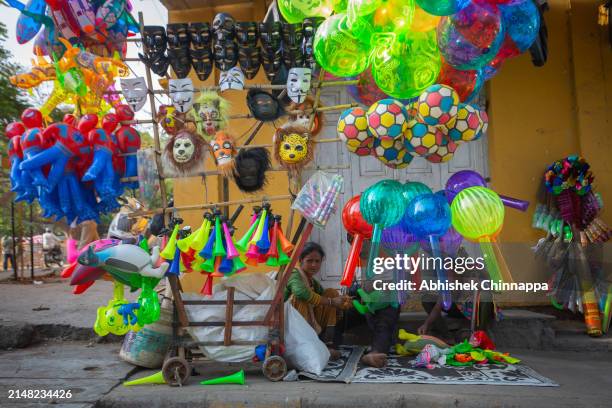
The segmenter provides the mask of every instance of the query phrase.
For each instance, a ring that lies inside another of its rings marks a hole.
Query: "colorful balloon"
[[[477,109],[468,104],[460,104],[456,118],[453,124],[448,129],[448,137],[455,143],[459,144],[477,139],[476,137],[482,128],[483,124]]]
[[[376,83],[381,90],[390,96],[401,99],[406,99],[416,97],[429,86],[433,84],[439,75],[441,63],[440,54],[436,41],[436,35],[434,31],[423,33],[407,33],[385,43],[375,45],[371,55],[372,73]]]
[[[442,17],[437,29],[437,44],[446,62],[456,68],[464,70],[481,68],[491,61],[497,54],[502,44],[504,37],[504,29],[499,11],[485,3],[473,2],[457,13],[449,17]]]
[[[437,258],[441,258],[441,254],[439,242],[439,238],[447,232],[451,224],[451,210],[444,196],[434,194],[423,194],[416,197],[408,203],[402,222],[407,228],[409,232],[419,239],[428,238],[432,249],[432,255]],[[442,305],[445,310],[449,309],[452,302],[449,290],[442,290]],[[447,275],[441,264],[436,270],[438,282],[447,282]]]
[[[372,149],[373,156],[375,157],[388,167],[394,169],[399,169],[407,167],[413,159],[413,157],[405,146],[404,141],[404,137],[402,136],[396,139],[388,139],[374,138]]]
[[[347,91],[352,98],[358,103],[366,106],[370,106],[379,100],[388,98],[390,97],[386,94],[377,86],[372,74],[371,68],[368,68],[356,77],[358,83],[355,85],[350,85],[347,87]]]
[[[501,231],[503,224],[505,212],[503,203],[495,192],[487,188],[478,186],[467,188],[458,193],[451,203],[452,221],[453,227],[463,236],[473,241],[479,242],[484,255],[484,259],[490,278],[495,281],[513,282],[505,263],[501,269],[496,259],[496,252],[501,253],[495,242],[496,237]],[[499,260],[504,261],[501,255]]]
[[[357,154],[359,156],[367,156],[371,154],[374,138],[370,133],[368,129],[368,124],[366,116],[366,112],[363,108],[357,107],[346,109],[342,114],[338,120],[337,129],[337,133],[339,137],[345,144],[349,152]]]
[[[466,7],[470,2],[470,0],[416,0],[417,4],[424,10],[428,13],[433,15],[440,16],[448,16],[456,13]]]
[[[345,205],[342,212],[342,218],[343,224],[348,233],[353,235],[353,240],[349,254],[346,261],[342,277],[340,284],[346,287],[350,287],[353,281],[356,266],[359,259],[364,239],[371,239],[373,231],[372,226],[365,221],[360,211],[360,200],[361,196],[357,195],[349,200]]]
[[[379,140],[389,142],[401,138],[407,127],[408,115],[405,106],[395,99],[383,99],[371,105],[366,114],[369,132]]]
[[[446,137],[441,128],[427,125],[416,120],[412,120],[408,122],[408,127],[404,135],[405,137],[405,145],[408,150],[421,157],[426,157],[436,152],[439,146],[444,144]]]
[[[475,70],[460,70],[447,63],[443,59],[440,74],[436,82],[440,84],[444,84],[453,87],[458,94],[461,102],[467,103],[476,97],[485,81],[485,80],[479,71]]]
[[[360,41],[349,32],[346,23],[346,14],[337,14],[328,18],[318,27],[313,44],[314,54],[317,61],[322,68],[335,75],[344,77],[356,75],[364,71],[368,65],[369,47]]]
[[[418,115],[422,122],[432,126],[445,125],[452,124],[457,114],[459,100],[459,96],[453,88],[447,85],[439,84],[430,85],[419,97],[418,102]]]
[[[367,270],[366,274],[368,278],[372,278],[374,260],[378,255],[382,230],[387,227],[397,224],[401,219],[404,213],[406,204],[402,196],[403,189],[401,184],[394,180],[382,180],[367,188],[360,197],[360,206],[361,212],[365,220],[374,227],[372,238],[372,244],[369,256]]]
[[[414,16],[410,28],[411,31],[416,32],[426,32],[432,30],[436,28],[440,20],[440,16],[436,16],[428,13],[419,6],[417,1],[417,3],[415,6]]]
[[[284,18],[289,23],[301,23],[305,18],[312,17],[329,17],[334,10],[334,1],[330,0],[279,0],[277,3],[278,9]]]

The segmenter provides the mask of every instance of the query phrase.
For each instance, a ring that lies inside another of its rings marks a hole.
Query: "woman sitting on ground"
[[[299,256],[299,267],[293,270],[285,290],[285,300],[290,299],[293,306],[322,338],[327,327],[336,325],[338,311],[351,306],[351,298],[347,296],[340,296],[338,291],[332,288],[324,289],[314,277],[320,270],[325,254],[323,249],[319,244],[312,242],[307,242]],[[339,357],[339,351],[330,349],[332,359]]]

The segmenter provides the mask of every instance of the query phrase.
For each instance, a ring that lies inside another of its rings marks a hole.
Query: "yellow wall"
[[[527,199],[536,204],[544,168],[554,160],[576,153],[584,155],[591,164],[596,178],[596,190],[602,193],[607,208],[612,204],[612,134],[610,127],[612,116],[612,52],[606,36],[606,28],[597,25],[597,2],[588,1],[549,0],[550,10],[545,15],[549,36],[549,60],[543,68],[536,68],[531,63],[529,54],[507,61],[498,76],[487,84],[490,122],[489,133],[489,165],[492,188],[506,195]],[[507,261],[517,281],[546,281],[551,273],[536,264],[529,249],[543,234],[531,227],[531,219],[536,206],[532,205],[527,214],[508,209],[501,239]],[[265,12],[264,1],[251,4],[170,12],[170,21],[210,21],[218,11],[228,11],[239,21],[261,21]],[[203,201],[203,188],[198,181],[184,180],[176,183],[175,192],[177,205],[197,204]],[[287,182],[284,173],[274,172],[269,175],[270,184],[263,194],[271,195],[286,194]],[[233,102],[233,113],[246,112],[244,92],[233,91],[226,96]],[[266,125],[252,143],[257,144],[270,143],[274,128]],[[215,176],[207,179],[209,201],[221,198]],[[232,121],[231,129],[237,136],[253,124],[251,120]],[[189,275],[185,280],[187,290],[198,290],[201,285],[201,278]],[[202,211],[182,214],[188,223],[199,224]],[[287,224],[287,203],[275,202],[272,207],[282,215]],[[232,200],[246,197],[230,182],[230,196]],[[248,217],[243,214],[238,225],[238,237],[245,231]],[[612,226],[612,212],[606,208],[603,219]],[[540,302],[544,299],[540,296],[534,297],[521,296],[523,301]],[[254,82],[266,82],[262,71]],[[607,257],[612,258],[610,251],[608,246]]]

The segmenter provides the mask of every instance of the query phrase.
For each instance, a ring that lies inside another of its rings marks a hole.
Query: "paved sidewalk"
[[[247,370],[247,385],[200,386],[200,380],[234,372],[238,368],[219,365],[200,368],[201,375],[192,378],[186,387],[174,388],[163,385],[125,387],[121,385],[125,378],[136,378],[155,372],[147,370],[138,370],[118,359],[119,344],[89,344],[82,342],[62,342],[46,344],[22,350],[0,353],[0,407],[51,406],[111,408],[164,407],[347,407],[440,407],[444,406],[481,407],[501,406],[508,407],[609,407],[612,384],[610,355],[598,353],[510,351],[533,369],[559,383],[560,387],[486,386],[448,386],[417,384],[334,384],[301,382],[297,383],[273,383],[266,380],[257,368]],[[9,400],[7,396],[10,389],[72,390],[71,400]]]

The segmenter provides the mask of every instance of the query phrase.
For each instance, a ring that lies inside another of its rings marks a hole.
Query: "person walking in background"
[[[10,260],[12,268],[16,271],[16,266],[14,250],[13,241],[10,236],[6,235],[1,239],[3,258],[3,271],[7,273],[8,265],[8,261]]]

